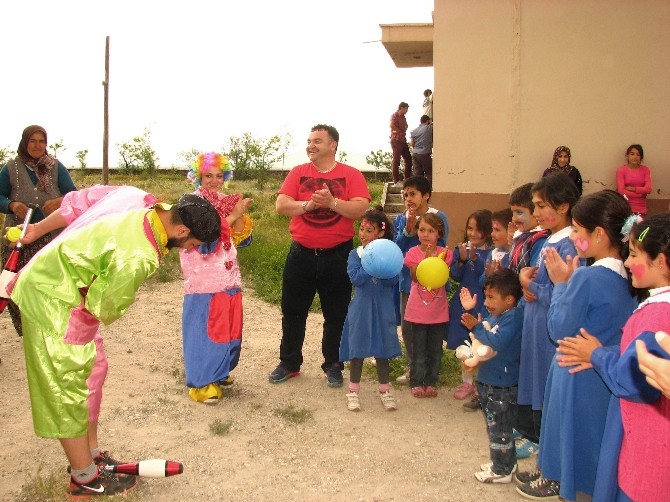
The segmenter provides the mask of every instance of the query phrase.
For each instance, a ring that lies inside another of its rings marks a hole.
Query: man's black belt
[[[292,245],[297,247],[302,251],[319,256],[320,255],[325,255],[333,253],[338,251],[346,247],[352,248],[352,241],[346,241],[333,247],[329,248],[309,248],[301,244],[296,241],[293,241]]]

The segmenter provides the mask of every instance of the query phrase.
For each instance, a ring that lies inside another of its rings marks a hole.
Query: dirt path
[[[143,287],[127,315],[103,331],[110,364],[102,410],[100,435],[103,447],[120,459],[170,458],[185,463],[185,473],[171,478],[142,480],[138,493],[145,501],[294,500],[425,500],[482,501],[508,500],[517,496],[513,485],[482,485],[472,476],[479,464],[489,460],[484,423],[481,413],[466,413],[445,388],[436,399],[413,399],[405,386],[394,390],[400,410],[386,413],[376,394],[376,384],[366,379],[362,382],[360,414],[346,411],[344,389],[328,389],[320,367],[321,316],[310,315],[305,346],[305,362],[302,375],[283,384],[269,384],[267,374],[277,364],[280,333],[280,309],[255,299],[248,291],[245,298],[245,334],[240,365],[234,372],[236,383],[214,407],[191,402],[183,386],[180,328],[181,304],[180,282]],[[17,500],[20,487],[41,468],[43,474],[62,472],[63,491],[67,485],[66,460],[56,441],[37,438],[32,429],[21,338],[16,337],[7,313],[0,315],[0,427],[0,500]],[[313,413],[304,423],[292,423],[277,412],[290,406]],[[228,434],[212,435],[209,426],[217,420],[231,425]],[[522,461],[521,468],[532,466],[533,459]]]

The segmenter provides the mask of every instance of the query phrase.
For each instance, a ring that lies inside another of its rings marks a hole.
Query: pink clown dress
[[[184,282],[184,295],[182,321],[183,349],[185,369],[185,382],[193,399],[197,401],[207,399],[212,387],[216,393],[218,384],[223,384],[239,362],[241,346],[243,324],[241,275],[237,258],[237,248],[250,244],[251,222],[245,214],[245,229],[241,234],[231,233],[225,219],[239,200],[241,195],[226,195],[201,189],[195,193],[204,196],[216,207],[221,217],[222,231],[219,241],[210,247],[202,246],[188,250],[180,250],[180,259]]]

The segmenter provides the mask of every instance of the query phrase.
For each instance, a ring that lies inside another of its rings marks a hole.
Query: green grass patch
[[[309,410],[304,408],[300,409],[296,409],[293,404],[288,406],[280,408],[274,409],[273,412],[274,415],[279,417],[290,423],[296,424],[300,424],[312,419],[313,417],[313,412]]]
[[[220,419],[215,419],[213,422],[209,423],[209,431],[214,435],[219,436],[227,435],[230,431],[233,423],[232,420],[227,420],[223,421]]]

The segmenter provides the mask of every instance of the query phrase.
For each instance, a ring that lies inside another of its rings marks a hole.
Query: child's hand
[[[482,319],[481,312],[477,318],[468,313],[464,313],[461,317],[461,322],[464,326],[470,330],[472,330]]]
[[[546,269],[550,279],[555,284],[568,282],[572,274],[579,266],[579,259],[576,255],[573,259],[569,254],[565,262],[554,248],[546,248],[544,257]]]
[[[466,248],[466,244],[465,242],[457,245],[457,247],[459,251],[459,262],[463,263],[467,262],[468,256],[468,252]]]
[[[459,296],[462,307],[467,311],[471,310],[475,308],[477,303],[477,295],[472,296],[468,289],[465,287],[463,287],[460,292]]]
[[[416,228],[416,213],[414,209],[409,209],[409,213],[406,219],[405,226],[404,230],[407,235],[414,235]]]
[[[472,245],[470,245],[469,254],[469,258],[472,262],[473,261],[477,260],[478,257],[476,252],[476,248]]]
[[[485,276],[487,277],[489,276],[493,273],[499,270],[502,268],[501,261],[487,261],[485,267]]]
[[[593,350],[602,346],[601,342],[595,337],[590,334],[583,328],[580,328],[580,335],[573,337],[567,337],[558,341],[559,346],[556,351],[560,354],[556,357],[559,367],[566,367],[574,366],[574,368],[570,369],[568,373],[574,373],[593,368],[590,359]]]
[[[666,398],[670,399],[670,361],[654,355],[648,351],[644,342],[638,339],[635,343],[640,369],[646,376],[647,382],[655,388],[661,391]],[[660,331],[655,334],[656,340],[659,344],[666,352],[670,353],[670,337],[665,333]]]
[[[537,276],[537,272],[538,268],[536,267],[525,267],[521,269],[519,274],[519,278],[522,288],[528,289],[530,282]]]

